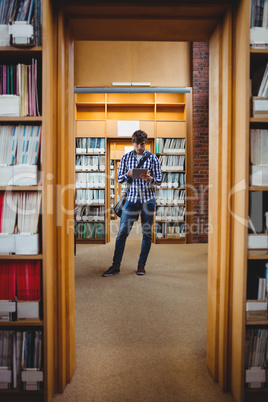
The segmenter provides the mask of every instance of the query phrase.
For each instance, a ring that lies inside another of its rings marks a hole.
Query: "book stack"
[[[100,138],[96,137],[92,138],[86,138],[82,137],[84,138],[76,138],[76,152],[77,154],[90,153],[105,153],[105,138]]]
[[[1,261],[0,266],[0,320],[6,321],[26,320],[24,319],[36,320],[40,318],[41,281],[41,265],[40,261],[27,260],[23,261]]]
[[[22,388],[26,390],[37,390],[41,388],[43,381],[43,359],[42,344],[43,346],[42,332],[37,330],[20,331],[0,330],[0,388],[4,389],[11,388]]]
[[[11,65],[0,65],[0,116],[40,116],[37,82],[37,59],[32,59],[32,63],[28,65],[23,64]]]
[[[10,43],[14,45],[34,45],[41,46],[41,0],[24,0],[20,1],[16,0],[2,0],[0,3],[0,27],[2,27],[2,32],[0,29],[0,32],[5,34],[4,37],[0,43],[1,46],[8,46]],[[34,34],[34,40],[32,39]]]
[[[268,353],[268,330],[264,329],[247,329],[246,332],[245,364],[246,374],[246,382],[249,388],[262,388],[267,383]]]
[[[41,205],[41,194],[34,192],[10,192],[2,193],[1,191],[0,196],[0,247],[0,254],[39,254],[39,241],[38,228]]]
[[[251,47],[256,48],[268,48],[268,32],[267,28],[268,26],[268,0],[251,0],[251,20],[250,39]]]
[[[103,223],[83,222],[85,223],[77,223],[75,230],[75,234],[77,239],[104,239],[105,228],[104,223]]]
[[[185,236],[185,223],[181,223],[169,222],[167,223],[156,223],[156,236],[158,239],[179,238],[184,238]]]
[[[268,186],[268,129],[251,129],[251,149],[250,153],[251,171],[251,186]],[[268,105],[267,108],[268,111]]]
[[[156,138],[156,154],[163,154],[161,153],[168,154],[185,154],[185,139],[183,138],[177,139],[179,138]]]
[[[38,171],[37,166],[40,149],[42,126],[26,125],[19,125],[17,126],[0,126],[0,186],[15,185],[37,185],[38,179]]]

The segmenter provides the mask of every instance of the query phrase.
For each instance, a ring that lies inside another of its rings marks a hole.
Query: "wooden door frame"
[[[211,36],[207,37],[178,32],[176,40],[190,40],[200,41],[209,40],[212,52],[210,59],[210,74],[216,77],[215,81],[210,80],[210,130],[211,146],[216,146],[216,155],[210,152],[210,183],[214,186],[209,192],[210,220],[214,226],[214,233],[209,236],[208,295],[207,366],[214,380],[218,382],[224,391],[232,391],[237,400],[242,400],[243,347],[235,354],[232,347],[235,342],[243,345],[244,330],[240,313],[236,315],[237,322],[234,321],[232,305],[240,278],[244,289],[244,274],[245,250],[234,250],[238,230],[244,242],[246,238],[246,229],[238,226],[227,207],[229,191],[239,179],[246,177],[246,167],[247,149],[239,150],[239,142],[243,137],[239,126],[246,127],[248,111],[246,99],[239,110],[231,108],[233,104],[238,105],[238,93],[242,88],[242,84],[248,76],[248,54],[240,51],[240,61],[237,55],[237,46],[241,33],[246,36],[245,43],[249,45],[247,23],[236,25],[241,13],[247,16],[246,11],[249,6],[249,0],[240,0],[229,6],[228,10],[221,14]],[[80,8],[75,6],[70,15],[70,8],[60,8],[58,14],[58,113],[59,121],[57,134],[58,142],[58,162],[57,183],[64,187],[74,183],[74,162],[70,163],[74,154],[74,98],[73,94],[74,38],[71,33],[72,19],[85,18]],[[58,228],[58,285],[59,293],[58,317],[61,327],[58,340],[59,348],[58,356],[60,377],[58,391],[63,392],[65,385],[71,380],[75,367],[74,282],[74,259],[72,255],[74,236],[68,225],[69,216],[63,211],[60,216],[61,224]],[[243,201],[243,208],[241,209],[236,198],[230,202],[234,212],[246,216],[245,194],[240,195]],[[64,200],[70,210],[74,206],[74,186]],[[240,69],[239,84],[235,83],[233,77],[238,74],[238,65]],[[243,273],[234,274],[234,269],[238,270],[237,263]],[[233,367],[240,372],[238,380],[234,378],[236,374]],[[243,308],[241,299],[236,310]],[[247,85],[242,93],[249,94]],[[238,156],[240,160],[239,165],[235,161]],[[233,340],[236,334],[237,340]]]

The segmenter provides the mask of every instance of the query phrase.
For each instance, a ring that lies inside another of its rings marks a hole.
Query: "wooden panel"
[[[190,44],[186,42],[133,42],[132,47],[133,58],[132,59],[132,69],[133,67],[132,81],[141,82],[151,82],[151,86],[173,86],[184,87],[191,86],[191,71]]]
[[[250,46],[249,42],[250,0],[241,0],[235,14],[233,52],[234,63],[233,78],[233,141],[232,164],[232,189],[233,195],[231,199],[232,222],[231,223],[231,278],[230,282],[231,296],[230,304],[232,307],[232,325],[231,342],[232,346],[231,365],[231,389],[235,399],[238,401],[244,400],[244,353],[245,331],[245,303],[246,291],[247,253],[247,225],[248,207],[246,186],[248,182],[249,134],[249,51]]]
[[[43,121],[42,128],[43,132],[42,137],[42,168],[44,191],[42,200],[43,210],[43,281],[43,288],[44,332],[44,382],[45,386],[44,397],[45,401],[50,401],[54,393],[57,389],[57,380],[58,376],[57,367],[57,317],[54,315],[57,310],[57,257],[56,216],[56,202],[54,189],[56,182],[56,162],[57,158],[56,149],[56,120],[54,116],[56,115],[56,89],[57,89],[55,69],[56,62],[55,57],[55,35],[53,23],[54,19],[50,1],[42,0],[43,37],[42,78],[42,107]],[[25,399],[30,400],[28,393]],[[39,400],[37,394],[34,400]],[[19,399],[23,401],[23,396]]]
[[[219,236],[220,242],[220,294],[219,299],[220,303],[219,312],[219,384],[225,393],[229,387],[229,369],[230,355],[229,332],[229,303],[230,253],[230,212],[228,206],[228,199],[231,188],[231,146],[232,102],[232,18],[231,11],[228,11],[223,21],[222,28],[221,67],[221,84],[221,121],[222,126],[221,131],[221,201],[221,208],[220,227],[217,229],[221,232]]]
[[[154,138],[155,134],[155,122],[153,121],[140,121],[140,129],[146,132],[148,136],[148,138]]]
[[[154,105],[155,99],[155,94],[153,93],[107,93],[107,102],[108,104],[113,103],[115,103],[123,105],[128,104],[132,105],[136,105],[136,104],[140,105],[148,103]]]
[[[132,61],[131,48],[127,42],[118,42],[83,41],[79,42],[75,42],[74,65],[74,84],[82,86],[99,86],[97,85],[111,86],[113,82],[126,82],[131,81],[131,67]]]
[[[117,120],[107,120],[106,125],[106,136],[109,137],[117,137]]]
[[[154,120],[154,106],[144,106],[144,105],[132,107],[130,106],[112,106],[108,105],[107,108],[107,119],[114,120]]]
[[[185,120],[185,109],[184,105],[179,107],[179,106],[174,107],[176,106],[171,107],[167,105],[168,106],[160,105],[162,106],[158,105],[156,107],[156,120]]]
[[[106,124],[105,121],[76,121],[76,137],[105,137],[105,128]]]
[[[113,82],[151,82],[151,86],[180,86],[185,87],[191,85],[190,66],[190,45],[185,42],[134,42],[78,41],[75,45],[75,86],[111,86]],[[149,94],[151,98],[153,94]]]
[[[220,211],[220,161],[221,153],[219,136],[221,123],[220,118],[220,62],[221,31],[219,25],[215,30],[209,42],[209,75],[210,79],[209,98],[209,193],[209,210],[208,225],[213,229],[209,231],[208,238],[208,289],[207,330],[207,364],[214,381],[218,381],[218,351],[219,329],[218,325],[219,315],[219,280],[220,282],[219,245]]]
[[[178,122],[170,122],[164,121],[162,122],[156,122],[156,137],[161,137],[174,138],[178,137],[181,138],[185,138],[186,136],[186,122],[182,121]]]
[[[195,41],[208,41],[211,33],[216,25],[219,19],[208,17],[200,18],[200,15],[195,18],[191,15],[184,18],[174,18],[171,16],[167,19],[159,18],[149,19],[143,17],[139,19],[105,18],[72,18],[71,23],[71,27],[75,40],[82,40],[105,41],[109,40],[114,41],[120,41],[123,37],[127,41],[170,41],[168,42],[186,41],[190,42]]]
[[[101,106],[93,105],[95,106],[86,105],[82,105],[84,106],[77,105],[76,110],[77,108],[76,115],[76,119],[80,120],[95,119],[105,119],[105,105]]]

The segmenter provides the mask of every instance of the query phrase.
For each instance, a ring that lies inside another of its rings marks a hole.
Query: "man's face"
[[[139,155],[142,155],[145,149],[146,142],[144,141],[141,143],[137,143],[135,142],[133,143],[135,152]]]

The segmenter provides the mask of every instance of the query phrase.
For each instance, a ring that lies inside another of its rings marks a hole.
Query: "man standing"
[[[136,130],[132,136],[132,142],[134,146],[134,150],[127,153],[123,156],[120,162],[120,166],[118,172],[118,182],[121,183],[127,181],[130,186],[128,191],[127,198],[122,211],[119,230],[117,235],[112,266],[102,274],[103,278],[120,273],[120,267],[125,247],[126,240],[132,228],[133,224],[141,213],[141,221],[143,238],[142,241],[141,250],[138,262],[137,275],[144,275],[146,263],[151,246],[152,236],[152,227],[155,208],[155,190],[154,185],[160,185],[162,180],[161,167],[158,158],[153,154],[146,150],[145,147],[147,140],[147,134],[141,130]],[[132,179],[133,169],[137,167],[141,159],[145,161],[141,167],[147,169],[147,173],[141,174],[139,179]]]

